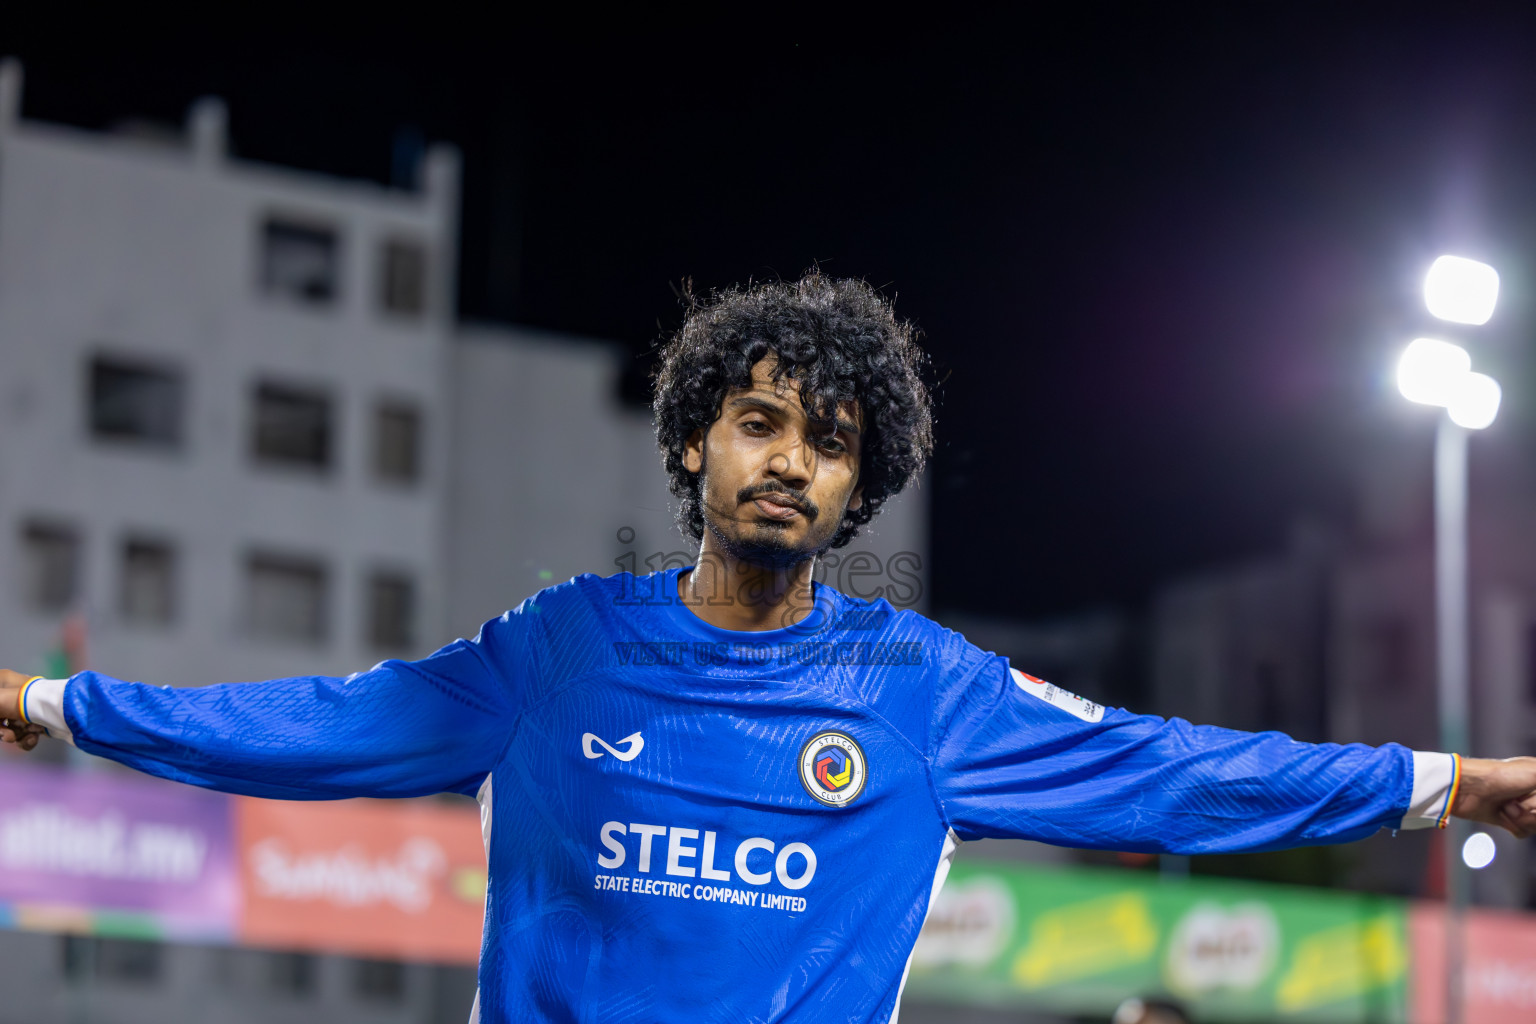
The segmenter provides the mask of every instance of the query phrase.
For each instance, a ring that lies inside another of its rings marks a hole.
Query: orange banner
[[[235,819],[239,869],[244,896],[237,934],[242,943],[272,947],[331,951],[373,957],[473,964],[478,960],[486,885],[485,857],[476,811],[422,802],[401,803],[360,800],[337,802],[281,802],[244,798],[236,800]]]

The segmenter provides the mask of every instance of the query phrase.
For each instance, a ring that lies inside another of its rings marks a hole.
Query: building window
[[[387,960],[357,960],[354,966],[354,988],[357,994],[366,998],[382,1001],[400,1001],[405,995],[405,972],[403,963]]]
[[[78,532],[72,525],[51,521],[32,521],[23,525],[21,537],[23,552],[23,593],[26,604],[36,612],[57,612],[66,610],[78,597],[82,542]]]
[[[378,571],[369,576],[367,592],[367,641],[376,649],[390,651],[409,650],[414,644],[415,588],[411,577],[398,572]]]
[[[409,316],[419,316],[426,308],[427,274],[426,248],[420,243],[399,239],[392,239],[385,242],[382,248],[380,282],[380,303],[385,312]]]
[[[224,947],[216,951],[213,974],[217,984],[228,991],[258,998],[274,993],[287,997],[306,997],[315,995],[320,988],[318,959],[314,954],[302,952],[271,951],[250,948]]]
[[[119,612],[123,622],[146,626],[165,626],[172,622],[175,611],[175,549],[170,543],[152,538],[130,537],[123,542],[121,560],[121,584],[119,598]]]
[[[415,405],[400,401],[383,401],[376,407],[374,465],[376,476],[382,480],[397,483],[412,483],[420,476],[421,454],[421,414]]]
[[[62,967],[65,978],[72,982],[88,982],[94,980],[105,980],[141,984],[154,983],[161,977],[163,963],[163,946],[157,942],[130,939],[67,935],[62,939]]]
[[[296,952],[273,952],[268,957],[268,978],[272,989],[278,992],[297,996],[314,994],[318,987],[318,975],[316,957],[312,954]]]
[[[328,592],[327,572],[322,562],[304,557],[266,553],[255,553],[248,556],[246,570],[247,585],[246,614],[249,636],[259,639],[291,643],[319,643],[325,639],[327,631],[326,609]]]
[[[253,453],[256,460],[262,462],[324,469],[330,466],[333,448],[332,403],[328,394],[321,389],[292,386],[270,382],[257,384],[255,395]]]
[[[173,449],[181,444],[184,397],[183,377],[179,370],[115,357],[97,356],[90,361],[88,375],[89,432],[98,439],[129,442]]]
[[[329,305],[339,293],[339,243],[335,230],[313,224],[277,218],[268,218],[263,225],[261,241],[261,264],[262,286],[267,294],[314,306]]]

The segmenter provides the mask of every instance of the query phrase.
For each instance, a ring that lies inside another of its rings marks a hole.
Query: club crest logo
[[[858,743],[846,734],[838,731],[826,731],[816,735],[803,747],[799,760],[800,778],[807,792],[820,803],[834,807],[843,807],[853,802],[861,793],[867,780],[867,765],[864,753]]]

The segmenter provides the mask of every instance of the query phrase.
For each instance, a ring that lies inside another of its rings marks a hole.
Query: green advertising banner
[[[956,864],[928,919],[914,953],[908,991],[920,998],[1107,1016],[1127,996],[1169,995],[1185,1002],[1199,1019],[1213,1021],[1404,1022],[1406,1015],[1409,954],[1405,902],[1391,898],[1336,891],[1209,879],[1173,880],[1115,870],[999,864]]]

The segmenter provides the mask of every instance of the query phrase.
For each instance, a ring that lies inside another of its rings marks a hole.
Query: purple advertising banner
[[[227,796],[190,787],[102,771],[70,771],[49,766],[0,763],[0,905],[0,924],[35,929],[105,932],[116,930],[148,937],[217,939],[232,936],[239,900],[233,845],[232,809]]]

